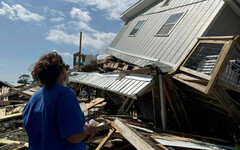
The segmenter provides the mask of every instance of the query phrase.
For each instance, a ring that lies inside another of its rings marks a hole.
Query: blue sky
[[[124,22],[119,19],[120,14],[125,10],[138,1],[139,0],[39,0],[35,1],[29,0],[6,0],[4,1],[0,1],[0,80],[11,82],[16,82],[19,76],[23,74],[31,74],[28,70],[29,66],[38,60],[40,56],[48,52],[55,51],[60,53],[66,63],[72,65],[72,54],[78,52],[79,46],[79,32],[82,30],[83,34],[82,52],[86,54],[103,54],[106,49],[120,30]]]

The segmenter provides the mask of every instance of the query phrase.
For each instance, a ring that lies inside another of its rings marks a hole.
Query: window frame
[[[144,25],[146,23],[147,19],[139,19],[132,30],[130,32],[128,36],[131,37],[135,37],[137,34],[141,29]],[[144,21],[144,22],[137,31],[134,35],[131,35],[131,33],[135,28],[140,21]]]
[[[204,37],[198,38],[198,40],[195,44],[191,51],[190,51],[186,57],[178,67],[178,69],[176,70],[180,71],[185,74],[190,74],[192,78],[196,81],[200,79],[201,80],[206,82],[206,85],[202,85],[202,87],[197,89],[198,90],[206,94],[210,94],[219,79],[220,75],[221,76],[226,68],[227,64],[230,60],[231,56],[233,53],[235,49],[236,41],[239,39],[234,38],[234,36],[224,36],[222,37]],[[207,43],[213,44],[211,43],[218,44],[223,44],[223,46],[219,54],[219,56],[212,70],[212,73],[209,75],[193,70],[184,66],[193,54],[199,45],[199,44],[203,44],[201,43]],[[197,83],[190,83],[188,85],[196,89],[194,85]],[[175,79],[180,80],[175,77]]]
[[[169,17],[166,19],[164,23],[161,27],[157,32],[155,35],[157,37],[166,37],[170,35],[171,33],[175,28],[179,22],[180,22],[187,12],[188,11],[180,11],[182,12],[171,13]],[[180,13],[184,13],[182,15],[174,25],[170,31],[166,34],[158,34],[158,33],[164,26],[170,17],[175,14],[179,14]]]

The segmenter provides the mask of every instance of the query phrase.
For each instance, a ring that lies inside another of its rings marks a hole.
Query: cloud
[[[84,22],[80,21],[81,22],[72,21],[68,23],[70,24],[68,25],[70,25],[72,29],[79,30],[84,30],[90,32],[98,32],[96,30],[92,29],[89,25]]]
[[[52,18],[51,17],[50,22],[59,22],[64,20],[64,18],[62,17],[58,17],[56,18]]]
[[[89,22],[91,20],[91,16],[90,18],[89,13],[88,11],[84,11],[80,9],[73,7],[71,11],[70,10],[70,14],[73,20],[74,19],[79,19],[77,20],[82,21]]]
[[[106,12],[105,16],[110,20],[118,20],[121,13],[123,12],[139,0],[86,0],[64,0],[68,2],[81,4],[81,6],[90,6],[94,8],[92,9],[102,10],[106,11]]]
[[[79,37],[77,35],[73,34],[71,34],[69,35],[64,32],[60,30],[50,30],[46,38],[47,40],[57,43],[63,43],[67,44],[78,45]]]
[[[13,9],[7,4],[3,2],[1,2],[3,6],[4,7],[0,8],[0,15],[6,16],[7,17],[12,20],[15,20],[15,13]]]
[[[65,16],[63,12],[61,11],[60,11],[53,9],[49,9],[49,11],[50,15],[55,17],[58,16],[64,17]]]
[[[83,36],[82,47],[86,49],[93,52],[104,52],[115,37],[116,35],[116,33],[108,33],[100,32],[96,31],[96,32],[90,34],[86,32],[83,32]],[[57,43],[61,43],[74,45],[79,46],[79,34],[68,34],[60,30],[50,30],[46,38],[48,40]]]
[[[49,49],[51,50],[49,51],[56,52],[62,56],[63,57],[72,59],[73,58],[73,54],[72,54],[68,52],[61,52],[57,50],[53,49]]]
[[[25,22],[33,21],[37,22],[41,22],[41,21],[46,19],[42,16],[38,14],[30,12],[30,11],[26,9],[22,6],[18,4],[14,5],[12,5],[12,7],[7,4],[3,2],[0,3],[4,6],[1,8],[0,9],[0,15],[5,16],[11,20],[21,20]]]
[[[55,29],[62,30],[66,30],[67,29],[65,25],[66,24],[58,24],[60,25],[57,25],[56,24]]]

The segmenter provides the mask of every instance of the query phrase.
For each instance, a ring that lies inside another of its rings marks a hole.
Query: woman
[[[41,57],[39,61],[35,64],[34,69],[32,73],[34,80],[39,81],[45,86],[37,91],[31,98],[26,106],[23,111],[23,124],[25,128],[29,138],[29,150],[86,150],[86,145],[84,140],[88,134],[92,137],[96,134],[97,131],[95,127],[90,125],[85,125],[85,117],[82,111],[79,106],[77,98],[75,94],[72,90],[68,88],[63,86],[63,84],[66,79],[66,67],[60,55],[54,52],[53,53],[49,53]]]

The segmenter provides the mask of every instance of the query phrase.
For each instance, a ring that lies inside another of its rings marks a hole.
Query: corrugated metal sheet
[[[135,99],[139,96],[145,91],[154,85],[154,80],[152,76],[148,75],[144,75],[132,74],[121,77],[122,76],[118,73],[104,74],[94,73],[76,72],[72,72],[70,76],[69,77],[69,82],[81,83],[82,84],[94,87],[105,90],[122,95],[124,95]]]
[[[191,49],[197,40],[197,37],[201,37],[208,28],[212,21],[218,14],[223,7],[225,2],[222,0],[172,0],[168,6],[162,7],[163,1],[160,2],[151,8],[147,8],[132,20],[126,23],[121,31],[114,40],[106,52],[124,61],[134,64],[142,66],[152,62],[147,59],[134,56],[135,55],[155,59],[163,65],[167,65],[171,67],[171,68],[177,65],[186,55]],[[186,12],[183,17],[168,36],[163,37],[155,36],[161,27],[172,14],[180,12]],[[129,36],[129,34],[135,26],[137,22],[142,19],[148,19],[143,26],[134,37]]]

